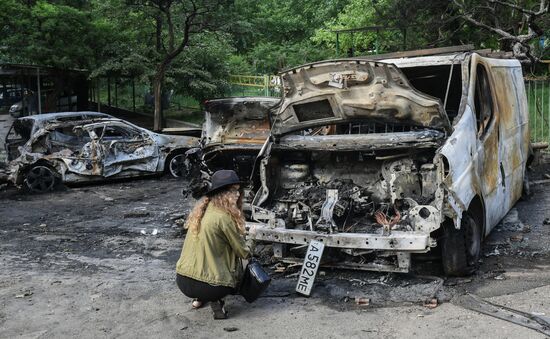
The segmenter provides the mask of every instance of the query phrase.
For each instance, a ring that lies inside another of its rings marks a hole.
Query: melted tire
[[[481,228],[476,221],[468,212],[463,214],[461,228],[457,230],[451,222],[444,225],[444,234],[441,245],[442,262],[445,275],[450,276],[465,276],[473,274],[477,269],[481,251]]]
[[[53,191],[60,181],[60,175],[51,166],[44,164],[35,164],[29,169],[25,175],[24,182],[26,187],[30,192],[37,193],[43,193]]]
[[[179,152],[172,155],[166,160],[165,165],[165,173],[177,178],[184,177],[188,176],[188,170],[187,166],[185,162],[186,158],[185,152]]]

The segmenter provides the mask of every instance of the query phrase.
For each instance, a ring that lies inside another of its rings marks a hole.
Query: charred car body
[[[6,149],[8,153],[10,172],[9,180],[18,185],[24,184],[32,191],[51,191],[57,182],[69,183],[99,181],[107,179],[148,175],[156,173],[169,172],[175,176],[185,175],[185,151],[197,145],[198,138],[157,134],[124,121],[104,114],[92,112],[72,112],[70,113],[53,113],[26,117],[15,120],[6,138]]]
[[[205,103],[205,121],[203,131],[202,147],[203,157],[210,170],[224,169],[229,165],[235,169],[243,181],[247,181],[251,176],[255,161],[263,145],[270,134],[270,127],[269,112],[275,109],[280,102],[280,98],[266,97],[237,97],[230,98],[210,100]]]
[[[345,59],[310,64],[281,73],[284,95],[279,105],[269,112],[271,135],[263,145],[256,163],[258,175],[255,195],[251,202],[251,220],[248,224],[250,237],[254,240],[272,242],[276,256],[289,260],[300,257],[311,240],[322,241],[329,250],[325,264],[358,269],[405,272],[410,268],[411,254],[428,252],[437,246],[441,247],[443,267],[448,276],[470,274],[478,262],[483,239],[521,196],[529,150],[528,114],[521,67],[517,60],[485,57],[474,51],[442,55],[379,60]],[[236,117],[229,124],[237,125],[241,122]]]

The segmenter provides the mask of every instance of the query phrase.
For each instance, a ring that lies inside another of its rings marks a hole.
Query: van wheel
[[[452,223],[446,223],[443,228],[444,234],[442,240],[442,262],[445,275],[450,276],[460,276],[471,275],[477,269],[481,251],[481,228],[473,217],[468,212],[464,212],[462,217],[461,228],[457,230]]]
[[[51,167],[47,165],[43,164],[36,164],[31,167],[26,173],[24,181],[27,187],[31,192],[42,193],[50,191],[54,189],[59,182],[60,175]]]

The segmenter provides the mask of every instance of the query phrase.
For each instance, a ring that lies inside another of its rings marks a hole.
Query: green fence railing
[[[281,97],[281,82],[279,76],[271,75],[252,76],[250,75],[230,75],[230,92],[228,96],[264,96]]]
[[[534,142],[550,142],[550,79],[530,79],[525,81],[525,85],[529,111],[529,121],[531,136],[531,140]]]

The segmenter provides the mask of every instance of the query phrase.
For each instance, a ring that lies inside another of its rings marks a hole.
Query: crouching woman
[[[233,170],[220,170],[213,174],[211,180],[211,187],[206,195],[195,205],[186,222],[185,226],[188,230],[180,257],[176,266],[177,275],[176,282],[183,294],[194,299],[192,308],[199,308],[206,302],[210,302],[215,319],[225,319],[227,315],[224,306],[223,298],[230,294],[236,294],[238,285],[243,273],[243,266],[241,260],[249,257],[250,251],[244,241],[245,223],[242,208],[242,200],[239,177]]]

